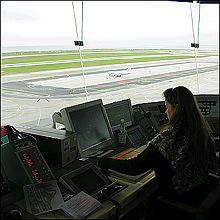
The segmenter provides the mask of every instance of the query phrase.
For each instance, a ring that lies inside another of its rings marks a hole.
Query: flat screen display
[[[95,105],[86,108],[70,112],[69,113],[71,122],[73,123],[74,129],[77,133],[77,135],[82,152],[83,151],[89,148],[105,141],[111,139],[111,134],[110,134],[106,119],[102,110],[101,105]]]
[[[133,116],[130,99],[126,99],[128,100],[124,100],[116,102],[115,102],[105,105],[106,112],[108,116],[111,126],[113,131],[117,130],[121,127],[120,126],[121,119],[124,119],[126,127],[132,125],[133,121]]]
[[[70,178],[73,183],[81,190],[90,195],[100,190],[106,186],[106,182],[98,175],[91,169],[86,170],[86,171],[79,174],[75,176]]]

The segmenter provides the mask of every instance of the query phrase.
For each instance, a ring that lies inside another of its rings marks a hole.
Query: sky
[[[190,10],[190,3],[163,1],[84,1],[83,20],[83,40],[86,48],[135,48],[164,47],[190,47],[191,42],[193,42],[192,26]],[[73,45],[77,37],[73,9],[71,1],[1,1],[1,43],[2,47],[17,46],[26,46]],[[219,5],[215,4],[202,4],[200,13],[199,42],[202,47],[212,47],[218,50],[219,42]],[[74,7],[76,15],[78,35],[81,39],[81,23],[82,19],[81,12],[81,2],[74,1]],[[198,15],[194,22],[196,33],[198,33]],[[192,6],[193,12],[196,6],[198,10],[198,4],[194,3]]]

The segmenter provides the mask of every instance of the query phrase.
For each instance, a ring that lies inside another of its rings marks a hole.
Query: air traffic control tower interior
[[[96,158],[107,157],[125,160],[134,157],[145,149],[148,141],[155,137],[159,132],[166,128],[168,122],[163,101],[132,105],[130,98],[104,105],[101,99],[98,99],[77,105],[66,107],[55,113],[51,116],[51,124],[44,127],[35,127],[31,126],[21,131],[9,126],[5,128],[5,133],[1,135],[1,209],[1,219],[71,219],[75,216],[66,209],[76,201],[81,201],[81,207],[74,212],[80,212],[80,208],[90,210],[85,216],[77,215],[87,219],[101,219],[126,218],[129,212],[140,204],[143,199],[151,195],[158,188],[154,176],[154,171],[150,170],[142,175],[131,176],[110,170],[106,173],[96,165]],[[199,106],[211,127],[216,143],[216,153],[219,153],[219,95],[196,95]],[[121,119],[124,119],[124,124],[126,131],[126,143],[120,143],[119,138]],[[81,192],[86,193],[87,197],[77,198]],[[164,201],[162,201],[171,207],[171,203]],[[187,203],[182,206],[187,208]],[[96,199],[94,204],[92,198]]]

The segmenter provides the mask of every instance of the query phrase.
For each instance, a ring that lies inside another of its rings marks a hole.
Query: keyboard
[[[51,211],[57,209],[59,206],[63,201],[63,199],[60,191],[56,182],[55,180],[55,182],[49,181],[51,182],[47,182],[38,184],[32,184],[23,186],[23,189],[26,203],[27,209],[31,214],[37,215]],[[52,203],[52,199],[53,201],[53,206]]]

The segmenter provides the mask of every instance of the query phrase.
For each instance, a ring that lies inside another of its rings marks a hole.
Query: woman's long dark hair
[[[171,126],[177,130],[177,136],[183,131],[189,132],[189,136],[191,143],[193,154],[194,159],[198,162],[206,159],[210,142],[214,145],[214,141],[211,137],[211,128],[202,114],[200,110],[197,102],[190,90],[183,86],[179,86],[173,89],[172,88],[165,90],[163,94],[167,102],[169,102],[174,109],[174,113],[171,118],[169,122]]]

